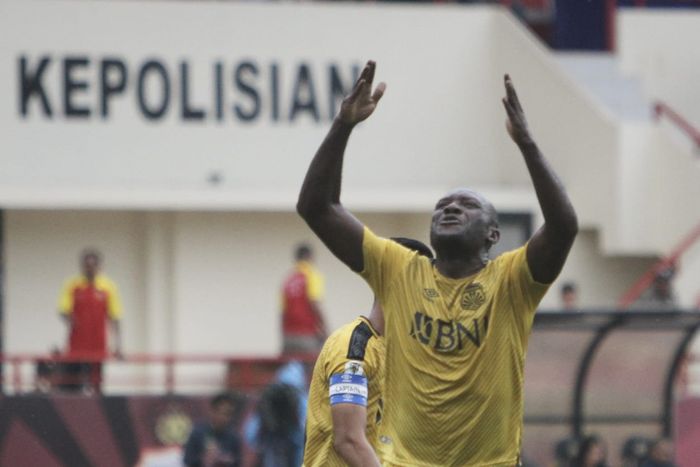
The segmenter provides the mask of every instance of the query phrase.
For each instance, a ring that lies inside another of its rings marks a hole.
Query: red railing
[[[664,116],[667,118],[686,134],[694,143],[700,149],[700,130],[697,129],[686,119],[667,104],[660,101],[656,101],[653,106],[653,110],[654,118],[657,120]]]
[[[152,388],[155,380],[157,389],[161,392],[174,393],[178,385],[206,385],[240,390],[245,392],[256,391],[273,380],[275,372],[282,366],[291,361],[299,361],[306,365],[308,377],[316,356],[308,354],[288,355],[281,357],[244,357],[228,355],[202,354],[132,354],[117,358],[113,357],[105,358],[93,355],[72,356],[53,354],[49,355],[35,354],[0,354],[0,362],[4,366],[0,379],[5,389],[17,394],[29,391],[45,390],[53,390],[65,385],[77,385],[85,383],[99,391],[102,385],[135,387],[141,389],[147,386]],[[99,365],[103,364],[125,366],[148,365],[149,368],[161,367],[164,371],[161,377],[140,378],[136,375],[131,375],[121,381],[103,378],[92,373],[87,379],[62,372],[69,364]],[[201,376],[189,379],[177,376],[176,367],[184,365],[218,365],[223,368],[223,373],[217,372],[220,376],[204,380]],[[53,367],[57,371],[40,374],[39,365],[44,365],[44,369]]]
[[[670,267],[674,267],[680,258],[700,237],[700,224],[698,224],[677,246],[667,257],[661,259],[646,271],[642,277],[627,290],[622,296],[618,302],[618,306],[623,309],[628,307],[637,300],[642,293],[649,287],[655,278],[656,274]]]
[[[647,270],[643,276],[624,293],[618,302],[619,308],[627,308],[651,285],[657,273],[675,265],[680,257],[700,238],[700,224],[698,224],[679,244],[670,255],[660,260]],[[656,101],[653,105],[653,110],[654,118],[657,120],[664,116],[672,122],[688,136],[694,143],[696,147],[700,149],[700,131],[695,128],[682,116],[667,104],[661,101]]]

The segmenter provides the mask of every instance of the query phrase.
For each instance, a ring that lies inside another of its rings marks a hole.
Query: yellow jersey
[[[103,292],[105,295],[106,307],[109,318],[113,320],[120,320],[122,313],[122,307],[116,284],[105,275],[99,274],[95,278],[93,286],[95,290]],[[88,288],[90,285],[86,277],[82,275],[76,275],[67,280],[64,284],[59,296],[58,303],[58,308],[61,315],[71,315],[74,311],[74,307],[76,303],[76,291]]]
[[[330,467],[347,465],[333,449],[333,425],[331,411],[331,406],[337,403],[352,403],[366,406],[367,410],[366,436],[373,448],[377,451],[378,438],[377,427],[382,417],[381,402],[384,367],[384,342],[365,317],[360,317],[335,331],[327,339],[316,361],[310,385],[307,413],[304,467]]]
[[[549,286],[533,279],[526,260],[526,247],[502,254],[474,275],[460,279],[451,279],[440,274],[430,260],[394,242],[377,236],[365,227],[363,242],[364,268],[361,274],[371,287],[384,310],[386,355],[385,366],[384,418],[380,435],[381,449],[386,466],[514,466],[518,461],[521,444],[523,409],[523,375],[525,354],[536,307]]]

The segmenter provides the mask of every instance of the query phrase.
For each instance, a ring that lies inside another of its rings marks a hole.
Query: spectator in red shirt
[[[296,263],[294,268],[284,281],[282,289],[282,315],[283,353],[309,353],[318,352],[326,336],[326,328],[321,310],[320,302],[323,294],[323,279],[313,266],[313,253],[309,245],[301,244],[296,248],[295,257]]]
[[[81,255],[81,274],[70,278],[64,285],[59,300],[59,312],[69,327],[68,355],[77,361],[68,368],[71,380],[68,386],[72,388],[92,388],[98,390],[101,382],[101,363],[95,361],[109,356],[107,333],[108,324],[112,331],[114,355],[121,356],[121,340],[119,322],[122,311],[116,285],[107,276],[100,274],[101,256],[97,250],[87,249]]]

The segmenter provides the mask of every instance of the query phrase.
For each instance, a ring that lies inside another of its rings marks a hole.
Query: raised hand
[[[509,134],[515,143],[519,145],[531,143],[532,139],[528,127],[524,112],[518,98],[511,79],[509,75],[505,75],[504,81],[506,92],[506,97],[502,99],[503,104],[506,110],[508,117],[506,124],[507,129]]]
[[[343,100],[339,114],[339,119],[346,124],[354,125],[368,118],[374,111],[386,88],[386,83],[380,82],[372,93],[372,86],[376,65],[374,61],[368,61],[361,73],[351,93]]]

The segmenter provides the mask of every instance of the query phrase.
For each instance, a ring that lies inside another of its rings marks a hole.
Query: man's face
[[[86,277],[91,279],[95,277],[99,269],[99,260],[95,255],[89,254],[83,257],[82,262],[82,272]]]
[[[568,290],[563,292],[562,297],[563,304],[565,308],[570,308],[575,306],[576,304],[577,299],[576,294],[577,293],[572,290]]]
[[[455,237],[484,241],[488,238],[493,222],[493,209],[490,203],[478,193],[467,189],[461,189],[450,192],[437,202],[433,213],[431,225],[431,244],[446,238]]]
[[[663,278],[659,278],[657,277],[654,282],[654,292],[657,297],[662,298],[666,298],[670,297],[671,293],[671,288],[670,283],[667,279]]]
[[[229,402],[221,402],[212,408],[211,409],[211,424],[215,431],[221,431],[227,428],[232,423],[235,412],[235,408],[233,404]]]

